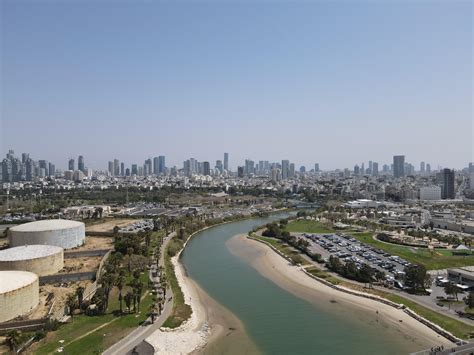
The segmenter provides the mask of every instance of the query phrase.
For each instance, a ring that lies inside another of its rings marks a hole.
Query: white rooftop
[[[51,220],[44,220],[26,223],[11,228],[10,231],[25,232],[34,232],[55,230],[62,229],[66,229],[80,226],[84,226],[84,223],[75,221],[60,219],[53,219]]]
[[[0,250],[0,261],[8,261],[29,260],[48,256],[56,254],[62,252],[63,248],[55,246],[45,245],[25,245],[2,250]]]
[[[39,278],[37,275],[31,272],[21,271],[0,271],[0,294],[6,293],[20,288],[28,285],[32,283]]]

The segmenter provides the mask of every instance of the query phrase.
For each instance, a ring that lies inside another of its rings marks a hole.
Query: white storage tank
[[[66,220],[57,219],[53,220],[45,220],[32,222],[13,227],[9,230],[8,235],[9,243],[11,247],[26,245],[51,245],[60,247],[64,249],[69,249],[83,245],[85,241],[85,225],[81,222]]]
[[[0,250],[0,271],[10,270],[27,271],[32,272],[40,276],[44,276],[57,273],[64,267],[64,251],[61,247],[46,245],[27,245],[10,248],[5,250]]]
[[[4,322],[26,314],[33,310],[39,304],[39,280],[37,275],[31,272],[19,271],[0,271],[0,322]]]

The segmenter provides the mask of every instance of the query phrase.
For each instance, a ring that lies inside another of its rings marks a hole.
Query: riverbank
[[[250,354],[257,353],[255,346],[247,335],[241,321],[224,307],[216,302],[191,279],[187,275],[183,265],[179,261],[179,256],[172,257],[175,274],[184,296],[184,302],[190,306],[192,310],[191,317],[179,327],[174,329],[161,328],[145,340],[154,347],[156,354],[211,354],[215,353],[238,354],[242,353]],[[239,344],[239,348],[235,349],[235,344]]]
[[[298,267],[292,265],[267,246],[254,240],[247,239],[245,235],[240,235],[228,240],[227,245],[231,252],[249,263],[263,276],[272,281],[282,288],[300,298],[304,299],[318,307],[329,307],[337,314],[343,316],[349,314],[353,318],[365,323],[370,327],[378,327],[392,336],[398,338],[407,345],[407,350],[428,348],[438,345],[450,346],[452,343],[432,330],[411,317],[401,310],[372,300],[341,292],[314,280],[308,276]]]

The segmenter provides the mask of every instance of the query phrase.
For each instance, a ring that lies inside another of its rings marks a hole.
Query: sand
[[[274,282],[279,286],[297,296],[315,304],[320,304],[325,301],[329,303],[334,303],[334,307],[340,308],[342,313],[350,309],[351,315],[357,317],[362,321],[375,318],[378,324],[385,328],[390,328],[393,333],[403,337],[403,341],[410,341],[418,346],[430,348],[435,345],[453,346],[451,342],[400,310],[376,301],[341,292],[323,284],[305,274],[300,267],[294,266],[271,249],[263,244],[247,238],[243,235],[238,235],[229,240],[227,244],[231,252],[250,263],[260,274]]]
[[[228,310],[211,298],[200,288],[198,284],[188,277],[182,265],[175,256],[172,260],[174,265],[176,276],[185,298],[185,303],[190,305],[192,309],[191,318],[178,328],[173,330],[161,328],[145,340],[154,347],[156,354],[223,354],[252,354],[257,353],[255,346],[248,337],[240,320]],[[239,348],[235,349],[235,344],[239,344]]]

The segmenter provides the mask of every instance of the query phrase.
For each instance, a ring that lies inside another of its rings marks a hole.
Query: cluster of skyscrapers
[[[161,175],[166,173],[167,171],[165,159],[165,156],[157,156],[159,157],[150,158],[146,159],[143,165],[132,164],[130,168],[126,168],[124,162],[121,162],[117,159],[108,162],[108,172],[110,176],[131,176],[133,175],[140,176]]]
[[[1,163],[0,176],[0,181],[7,182],[30,181],[37,177],[42,177],[55,176],[56,172],[55,165],[45,160],[40,160],[36,161],[30,158],[29,153],[22,153],[21,159],[16,157],[13,150],[9,150],[6,156]]]

